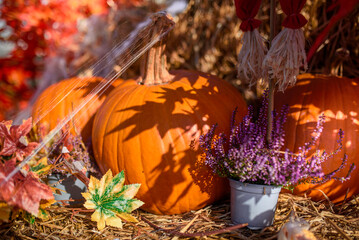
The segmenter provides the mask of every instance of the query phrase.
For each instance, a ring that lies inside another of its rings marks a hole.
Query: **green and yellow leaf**
[[[44,157],[37,161],[35,160],[31,160],[29,161],[30,171],[31,171],[37,175],[40,176],[40,175],[48,173],[51,168],[51,165],[48,165],[48,161],[47,157]]]
[[[42,200],[40,203],[39,212],[37,216],[39,218],[43,220],[48,220],[50,217],[49,213],[46,210],[46,208],[50,207],[52,204],[56,203],[56,200],[55,199],[51,199],[49,200]]]
[[[88,192],[82,194],[86,201],[84,205],[86,209],[93,209],[95,210],[90,219],[97,222],[98,229],[101,230],[107,225],[122,228],[122,222],[121,218],[126,221],[137,222],[137,219],[129,214],[134,210],[145,204],[141,201],[133,198],[138,191],[140,184],[123,185],[125,180],[123,171],[113,177],[111,170],[110,170],[99,180],[92,176],[90,177],[90,181],[88,189]]]

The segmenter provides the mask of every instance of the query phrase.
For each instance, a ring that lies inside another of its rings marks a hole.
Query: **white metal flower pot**
[[[255,230],[261,229],[266,227],[272,225],[274,218],[277,203],[279,194],[281,190],[280,186],[261,185],[255,184],[243,183],[235,180],[229,179],[230,183],[231,191],[231,219],[234,224],[239,224],[248,223],[248,228]]]

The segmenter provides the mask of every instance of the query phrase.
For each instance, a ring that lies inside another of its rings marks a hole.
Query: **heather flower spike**
[[[87,209],[93,209],[95,210],[90,219],[97,222],[98,229],[101,230],[107,225],[122,228],[122,219],[131,222],[137,222],[137,219],[129,214],[134,210],[145,204],[141,201],[133,198],[136,194],[141,184],[124,185],[125,180],[123,171],[113,177],[110,169],[103,177],[99,180],[91,176],[88,188],[88,192],[82,194],[86,201],[84,205]]]

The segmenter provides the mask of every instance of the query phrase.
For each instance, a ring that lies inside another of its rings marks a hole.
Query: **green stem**
[[[269,75],[269,82],[268,103],[268,110],[267,121],[268,119],[267,126],[267,142],[270,143],[271,141],[271,134],[273,126],[273,118],[272,114],[274,107],[274,100],[275,82],[271,75],[270,77]],[[275,22],[276,14],[276,2],[275,0],[271,0],[270,3],[270,46],[276,34],[276,26]]]

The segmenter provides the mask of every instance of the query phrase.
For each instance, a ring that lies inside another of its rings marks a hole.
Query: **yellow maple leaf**
[[[124,172],[122,172],[113,177],[111,170],[110,170],[99,180],[91,175],[88,188],[88,192],[82,194],[86,201],[84,204],[85,208],[95,210],[91,217],[91,221],[96,221],[98,229],[101,230],[107,225],[122,228],[122,222],[121,218],[127,221],[133,222],[137,222],[137,219],[129,214],[134,210],[145,204],[141,201],[133,198],[138,191],[140,184],[124,185]]]

